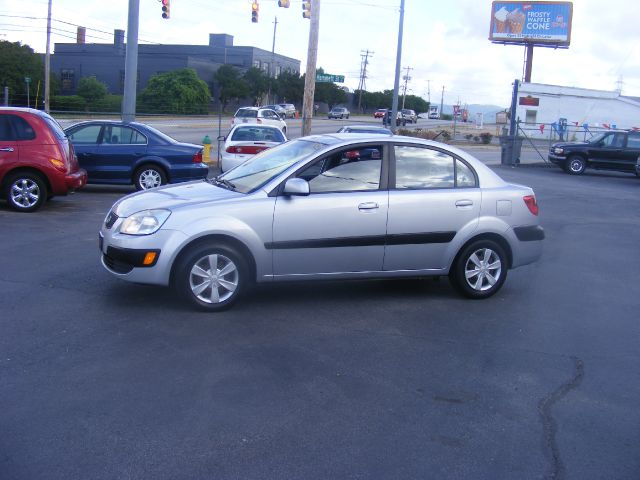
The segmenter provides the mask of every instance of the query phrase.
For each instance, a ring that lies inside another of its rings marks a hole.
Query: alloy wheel
[[[473,252],[468,258],[465,264],[464,271],[466,282],[474,291],[483,292],[489,290],[499,281],[502,273],[502,264],[499,256],[496,252],[489,248],[482,248]]]
[[[239,273],[238,268],[234,262],[226,256],[221,254],[210,254],[202,257],[193,264],[189,276],[189,285],[194,296],[201,301],[208,304],[215,304],[223,302],[229,299],[237,289],[239,284]]]

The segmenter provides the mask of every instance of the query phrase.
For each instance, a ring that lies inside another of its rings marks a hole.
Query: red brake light
[[[535,195],[527,195],[529,196],[524,196],[523,199],[528,208],[532,214],[537,216],[539,214],[539,210],[536,199]]]
[[[236,154],[252,154],[250,155],[256,154],[269,148],[266,146],[260,146],[246,145],[244,146],[233,146],[227,147],[226,152]]]
[[[194,155],[192,161],[194,163],[202,163],[203,159],[203,152],[204,151],[200,150],[195,154]]]

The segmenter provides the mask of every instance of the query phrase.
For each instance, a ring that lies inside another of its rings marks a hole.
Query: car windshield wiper
[[[229,180],[217,177],[214,177],[211,179],[214,184],[223,186],[228,189],[236,191],[236,185],[229,181]]]

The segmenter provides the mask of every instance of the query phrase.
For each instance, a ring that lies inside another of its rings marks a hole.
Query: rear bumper
[[[73,191],[77,189],[81,188],[86,185],[87,181],[87,173],[85,169],[80,169],[76,172],[72,173],[65,176],[65,183],[69,191]]]

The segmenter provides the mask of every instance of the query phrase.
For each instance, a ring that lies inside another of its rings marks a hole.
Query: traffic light
[[[169,19],[170,17],[170,0],[161,0],[162,6],[162,18],[165,19]]]
[[[279,7],[288,8],[290,7],[290,0],[278,0],[278,5]]]
[[[252,6],[252,22],[257,24],[258,20],[259,6],[257,1],[253,1]]]
[[[310,19],[311,15],[311,0],[303,0],[302,6],[303,10],[303,15],[302,13],[303,18]]]

